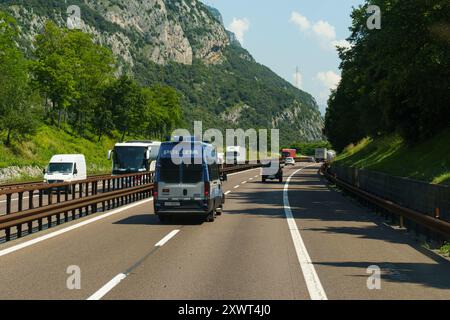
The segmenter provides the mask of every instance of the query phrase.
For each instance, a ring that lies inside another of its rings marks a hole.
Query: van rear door
[[[160,174],[158,186],[160,197],[163,199],[181,200],[186,199],[192,200],[202,198],[204,191],[204,185],[203,164],[185,164],[177,165],[169,158],[160,158]]]

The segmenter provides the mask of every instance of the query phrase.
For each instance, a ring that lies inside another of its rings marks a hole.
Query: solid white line
[[[293,216],[288,197],[289,185],[292,177],[299,172],[311,166],[306,167],[296,171],[288,178],[284,188],[283,196],[284,208],[285,213],[291,235],[296,251],[297,255],[311,299],[314,300],[327,300],[326,294],[309,255],[302,238],[296,222]]]
[[[231,193],[231,191],[227,191],[226,193],[225,191],[225,195],[227,195]]]
[[[107,213],[85,221],[78,223],[66,228],[56,231],[34,239],[11,247],[0,251],[0,257],[4,256],[11,253],[22,249],[36,244],[49,239],[56,237],[60,235],[79,228],[106,218],[126,210],[145,203],[153,201],[153,197],[149,199],[143,200],[121,208],[112,211]]]
[[[127,277],[127,275],[122,273],[120,273],[96,292],[87,299],[88,300],[99,300],[103,297],[116,286],[123,280]]]
[[[180,230],[174,230],[171,232],[161,240],[154,246],[158,247],[162,247],[164,245],[177,234]]]

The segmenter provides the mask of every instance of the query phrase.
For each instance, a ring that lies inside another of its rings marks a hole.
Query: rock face
[[[84,31],[92,34],[95,41],[110,48],[117,58],[121,73],[127,72],[134,73],[137,79],[144,85],[165,82],[176,88],[184,97],[183,109],[187,123],[197,120],[209,121],[210,125],[221,129],[231,127],[272,127],[281,129],[282,144],[302,140],[322,140],[323,120],[313,97],[306,93],[295,88],[263,65],[258,64],[247,50],[241,47],[234,34],[225,29],[220,11],[202,4],[199,0],[73,0],[69,2],[80,7],[79,27]],[[64,1],[48,0],[1,0],[0,10],[6,10],[16,18],[23,34],[21,46],[30,53],[34,37],[41,31],[46,21],[50,19],[65,27],[72,13]]]
[[[133,67],[137,55],[142,54],[154,62],[161,64],[173,62],[190,65],[195,57],[208,64],[221,62],[223,49],[228,46],[230,42],[228,34],[222,25],[207,8],[198,1],[184,0],[84,0],[79,4],[81,16],[81,29],[94,35],[98,43],[107,44],[122,61]],[[39,3],[42,10],[34,10],[33,6],[20,5],[21,1],[14,1],[6,0],[4,5],[9,5],[9,9],[17,19],[27,35],[29,42],[39,32],[47,19],[55,20],[60,26],[67,26],[67,7],[53,8],[51,1],[29,1]]]

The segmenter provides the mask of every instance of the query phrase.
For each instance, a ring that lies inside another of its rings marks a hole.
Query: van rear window
[[[181,181],[179,166],[175,165],[170,158],[164,159],[166,158],[161,158],[160,163],[161,167],[160,168],[160,180],[167,183],[180,183]]]
[[[202,181],[203,179],[202,171],[203,167],[201,164],[183,164],[182,167],[182,177],[183,183],[196,183]]]
[[[186,164],[178,165],[174,164],[171,159],[160,158],[160,181],[167,183],[195,183],[203,181],[203,166],[200,164]]]

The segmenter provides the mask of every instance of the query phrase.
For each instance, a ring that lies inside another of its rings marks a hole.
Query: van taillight
[[[157,199],[158,195],[158,185],[156,182],[154,185],[153,194],[153,198],[156,199]]]
[[[208,198],[210,195],[210,184],[209,182],[205,182],[204,187],[204,196]]]

